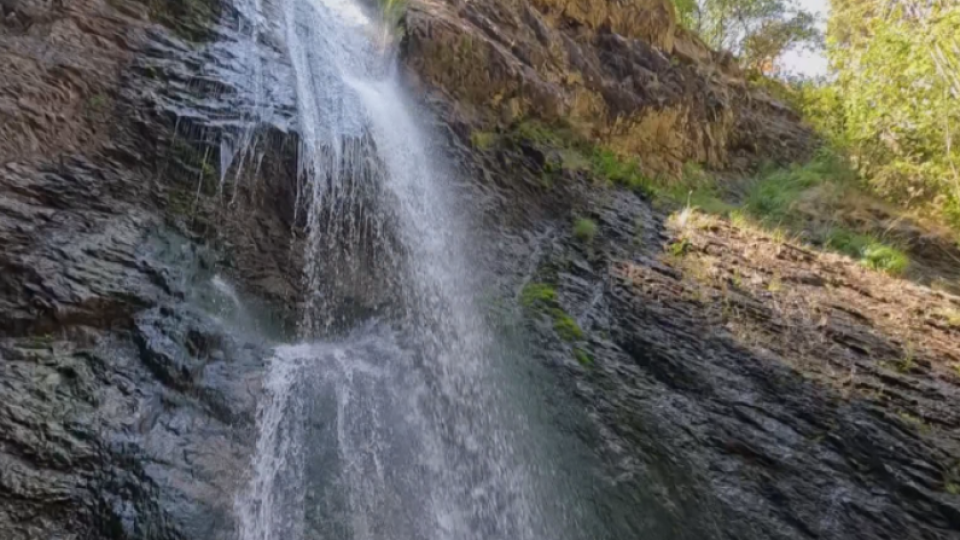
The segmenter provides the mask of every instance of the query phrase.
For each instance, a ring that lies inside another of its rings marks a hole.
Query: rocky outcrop
[[[233,495],[242,483],[254,435],[255,399],[266,354],[262,331],[247,321],[241,335],[234,303],[210,281],[217,270],[274,305],[291,305],[299,266],[291,260],[292,186],[276,184],[277,170],[290,166],[289,139],[266,127],[258,134],[262,168],[222,181],[213,165],[224,129],[211,129],[197,95],[212,89],[197,83],[204,61],[202,48],[182,41],[203,39],[218,30],[212,23],[213,5],[202,3],[5,0],[0,7],[0,311],[0,537],[12,540],[42,538],[231,538],[234,532]],[[153,24],[176,19],[177,33]]]
[[[843,257],[818,252],[690,211],[670,218],[668,210],[656,210],[643,196],[622,188],[601,187],[580,171],[554,171],[550,185],[542,181],[549,145],[521,138],[500,139],[482,151],[453,134],[453,147],[477,182],[478,201],[494,246],[486,261],[499,277],[502,297],[519,300],[532,351],[555,374],[593,425],[577,432],[584,444],[604,457],[604,484],[584,513],[605,524],[589,534],[594,538],[676,537],[681,538],[952,538],[960,523],[956,402],[960,399],[957,350],[960,328],[947,323],[944,313],[957,313],[960,299],[872,272]],[[573,234],[576,218],[593,219],[598,231],[591,239]],[[508,308],[499,318],[517,317]]]
[[[787,160],[806,152],[809,137],[791,112],[748,87],[731,63],[676,26],[671,6],[665,2],[416,1],[406,19],[405,60],[414,70],[482,225],[475,257],[492,275],[499,308],[518,320],[535,359],[551,369],[562,390],[550,399],[568,401],[587,418],[572,431],[602,462],[582,509],[604,527],[590,538],[950,538],[960,526],[956,328],[942,313],[960,306],[950,295],[882,280],[851,264],[718,223],[675,224],[637,192],[597,184],[584,169],[549,170],[551,148],[522,136],[499,137],[484,146],[467,142],[478,128],[495,131],[528,117],[567,123],[583,137],[639,159],[651,173],[673,173],[691,159],[718,168],[743,168],[761,156]],[[229,33],[211,22],[217,7],[203,2],[161,2],[0,0],[0,240],[0,538],[218,539],[234,537],[233,495],[245,479],[264,358],[263,324],[240,312],[215,272],[266,303],[281,331],[298,307],[300,239],[294,217],[297,140],[281,125],[244,131],[224,120],[241,93],[205,70],[211,59],[196,42]],[[589,217],[599,226],[592,240],[577,239],[570,230],[574,217]],[[257,167],[231,154],[242,137],[257,141]]]
[[[648,175],[678,175],[685,162],[698,162],[717,169],[744,168],[762,158],[789,162],[803,157],[810,150],[811,136],[791,110],[748,85],[730,57],[709,50],[699,39],[677,26],[673,6],[668,0],[652,0],[625,3],[591,0],[575,2],[482,0],[472,1],[417,0],[406,17],[405,60],[427,85],[441,89],[458,104],[464,122],[477,126],[505,125],[522,117],[533,117],[551,123],[569,123],[587,139],[600,142],[624,156],[637,158]]]

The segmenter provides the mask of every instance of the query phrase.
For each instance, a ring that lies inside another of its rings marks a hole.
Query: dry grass
[[[842,255],[824,252],[797,242],[798,238],[775,234],[743,220],[739,223],[687,209],[672,216],[667,225],[672,234],[685,242],[684,254],[680,258],[667,249],[663,260],[684,274],[680,299],[697,303],[706,318],[752,349],[773,352],[805,376],[835,387],[844,397],[858,397],[893,405],[921,419],[928,412],[916,409],[900,389],[889,387],[891,378],[933,379],[953,386],[960,385],[960,298],[873,271]]]

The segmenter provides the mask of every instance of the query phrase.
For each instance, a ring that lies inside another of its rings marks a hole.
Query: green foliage
[[[757,70],[766,71],[772,63],[776,59],[785,51],[798,44],[810,47],[816,46],[823,39],[817,27],[815,17],[810,13],[803,11],[797,11],[792,13],[778,12],[768,16],[752,31],[745,34],[741,42],[741,61],[746,65]],[[779,8],[786,3],[779,3]]]
[[[876,242],[868,245],[864,250],[861,262],[866,266],[875,270],[882,271],[892,275],[900,275],[904,273],[909,264],[909,258],[904,252],[892,246]]]
[[[521,304],[525,307],[533,307],[539,304],[550,305],[554,305],[557,301],[556,291],[551,285],[543,283],[528,283],[523,289],[521,293],[520,300]]]
[[[566,341],[574,341],[581,340],[584,336],[583,331],[572,317],[560,308],[555,308],[551,311],[554,321],[553,323],[554,329],[561,338]]]
[[[808,47],[817,45],[822,39],[813,15],[799,7],[795,0],[674,0],[681,24],[695,32],[712,48],[730,51],[739,57],[744,65],[760,69],[769,68],[774,60],[788,49],[800,46]]]
[[[592,242],[596,235],[598,229],[597,225],[593,220],[586,218],[579,218],[574,222],[573,233],[574,237],[583,242],[587,243]]]
[[[808,163],[787,168],[761,170],[749,188],[745,198],[744,207],[746,214],[767,224],[774,225],[784,224],[793,226],[799,217],[795,213],[795,206],[807,190],[828,183],[837,187],[839,192],[855,184],[856,176],[841,157],[832,152],[821,151]]]
[[[893,275],[900,275],[906,270],[909,264],[909,258],[904,252],[871,236],[852,232],[842,228],[835,228],[829,234],[825,246],[847,255],[857,260],[866,267]]]
[[[620,185],[632,190],[650,195],[655,191],[654,182],[643,174],[638,163],[635,159],[622,159],[609,149],[598,147],[592,150],[590,157],[591,168],[595,177],[607,183]]]
[[[534,119],[525,119],[513,125],[509,135],[516,143],[521,141],[560,148],[576,148],[585,144],[575,132],[569,126],[561,124],[549,125]]]
[[[859,172],[879,194],[908,205],[934,208],[949,223],[960,230],[960,151],[956,142],[960,139],[960,4],[953,2],[887,2],[883,0],[833,0],[827,51],[836,73],[835,80],[804,96],[804,112],[829,140],[848,151]]]

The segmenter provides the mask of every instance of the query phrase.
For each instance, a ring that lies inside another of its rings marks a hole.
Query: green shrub
[[[598,229],[597,225],[593,220],[586,218],[579,218],[574,222],[573,233],[574,237],[583,242],[592,242],[596,235]]]

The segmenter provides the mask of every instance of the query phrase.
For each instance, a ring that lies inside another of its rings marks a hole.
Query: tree
[[[832,12],[828,28],[827,50],[836,78],[837,91],[842,98],[843,128],[840,134],[860,170],[881,193],[900,200],[930,202],[942,209],[960,226],[960,73],[960,5],[953,2],[930,0],[832,0]]]
[[[787,49],[794,46],[816,46],[822,39],[813,15],[797,7],[792,0],[677,0],[677,10],[681,23],[698,34],[707,44],[716,49],[727,50],[737,55],[745,66],[758,69],[769,65]]]

